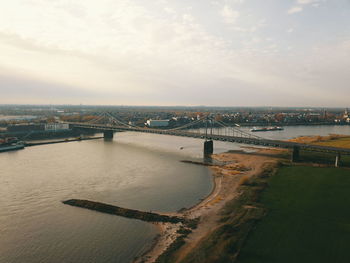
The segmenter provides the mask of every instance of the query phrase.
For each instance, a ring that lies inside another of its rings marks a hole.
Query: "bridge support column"
[[[291,161],[294,162],[298,161],[300,156],[300,147],[296,146],[293,146],[293,148],[291,156]]]
[[[213,154],[213,141],[211,140],[206,140],[204,143],[204,155],[208,155]]]
[[[337,153],[335,161],[335,167],[339,167],[340,166],[341,154],[339,153]]]
[[[104,131],[104,139],[107,140],[112,140],[114,135],[114,132],[111,130],[108,130]]]

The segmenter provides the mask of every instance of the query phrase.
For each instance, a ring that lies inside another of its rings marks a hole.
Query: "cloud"
[[[240,15],[241,14],[237,11],[233,9],[227,5],[223,5],[225,6],[221,9],[220,13],[224,21],[225,22],[229,24],[235,24]]]
[[[303,11],[303,6],[306,6],[312,4],[313,7],[318,7],[319,5],[319,0],[297,0],[296,3],[297,5],[291,8],[287,11],[288,14],[292,14],[297,13]]]
[[[297,0],[297,2],[298,4],[305,5],[318,2],[318,0]]]
[[[291,8],[287,11],[288,14],[292,14],[297,13],[303,11],[303,8],[300,6],[295,6]]]
[[[176,11],[173,9],[169,7],[165,7],[164,10],[166,13],[172,14],[176,14]]]
[[[235,8],[239,1],[222,1],[209,11],[204,1],[190,9],[186,8],[188,2],[182,6],[180,2],[172,5],[170,1],[155,1],[151,4],[147,1],[121,0],[116,1],[106,0],[76,0],[72,6],[70,1],[29,0],[31,4],[21,0],[11,0],[2,5],[0,13],[0,87],[2,91],[6,89],[6,96],[0,96],[0,103],[28,98],[28,102],[45,102],[49,99],[57,103],[68,103],[148,104],[163,104],[252,105],[263,104],[286,103],[292,104],[301,103],[345,103],[350,94],[348,72],[350,58],[344,56],[349,51],[349,45],[322,47],[311,53],[313,45],[325,42],[329,34],[340,35],[339,30],[344,30],[346,23],[338,23],[336,28],[326,27],[330,20],[322,18],[316,23],[309,23],[307,30],[316,29],[314,34],[310,34],[287,16],[273,16],[277,12],[286,12],[283,6],[263,9],[247,0],[241,10]],[[299,3],[295,0],[295,9],[292,13],[299,12],[308,5],[304,0]],[[296,39],[282,32],[291,32],[296,27],[301,37]],[[328,88],[336,85],[339,96]],[[322,36],[316,33],[318,28],[322,28]],[[335,37],[331,40],[335,43],[341,41]],[[305,90],[314,96],[305,96]],[[10,86],[17,87],[11,92]],[[297,98],[306,98],[302,102]],[[223,21],[229,25],[222,26]],[[16,77],[22,81],[15,82]]]
[[[79,100],[85,100],[90,97],[97,97],[102,96],[96,91],[90,91],[76,87],[38,80],[31,77],[27,77],[20,74],[12,74],[7,72],[8,74],[0,73],[1,92],[2,94],[0,103],[28,103],[28,99],[32,103],[58,103],[65,100],[67,104]],[[6,72],[6,70],[2,69],[1,72]]]

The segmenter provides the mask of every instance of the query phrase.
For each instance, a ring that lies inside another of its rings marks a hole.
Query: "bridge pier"
[[[293,149],[291,155],[291,162],[295,162],[299,160],[300,156],[300,147],[298,146],[293,146]]]
[[[211,140],[206,140],[204,143],[204,155],[208,155],[213,154],[213,141]]]
[[[112,140],[114,135],[114,132],[111,130],[107,130],[103,132],[104,136],[104,139],[107,140]]]
[[[335,161],[335,167],[339,167],[340,165],[341,158],[341,154],[339,153],[337,153]]]

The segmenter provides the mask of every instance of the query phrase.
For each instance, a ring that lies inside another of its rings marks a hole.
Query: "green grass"
[[[238,262],[243,263],[289,263],[297,263],[350,262],[350,170],[330,168],[321,168],[298,166],[287,166],[279,169],[276,175],[270,178],[269,186],[262,195],[262,203],[267,209],[268,213],[256,226],[249,235],[239,255]]]

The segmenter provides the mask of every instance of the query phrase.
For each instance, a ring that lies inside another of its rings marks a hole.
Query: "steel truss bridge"
[[[292,142],[286,141],[266,139],[241,130],[237,127],[229,126],[220,121],[214,120],[213,118],[205,117],[191,122],[180,127],[168,129],[143,128],[128,124],[120,120],[112,114],[107,112],[108,113],[102,113],[92,120],[87,122],[66,122],[73,128],[92,129],[103,132],[105,138],[113,138],[113,132],[127,131],[177,136],[204,139],[204,154],[213,154],[213,141],[222,141],[269,147],[292,149],[292,161],[299,159],[299,150],[332,153],[336,155],[336,166],[338,166],[341,155],[350,155],[350,149],[315,145]],[[215,127],[220,127],[225,129],[215,129]]]

